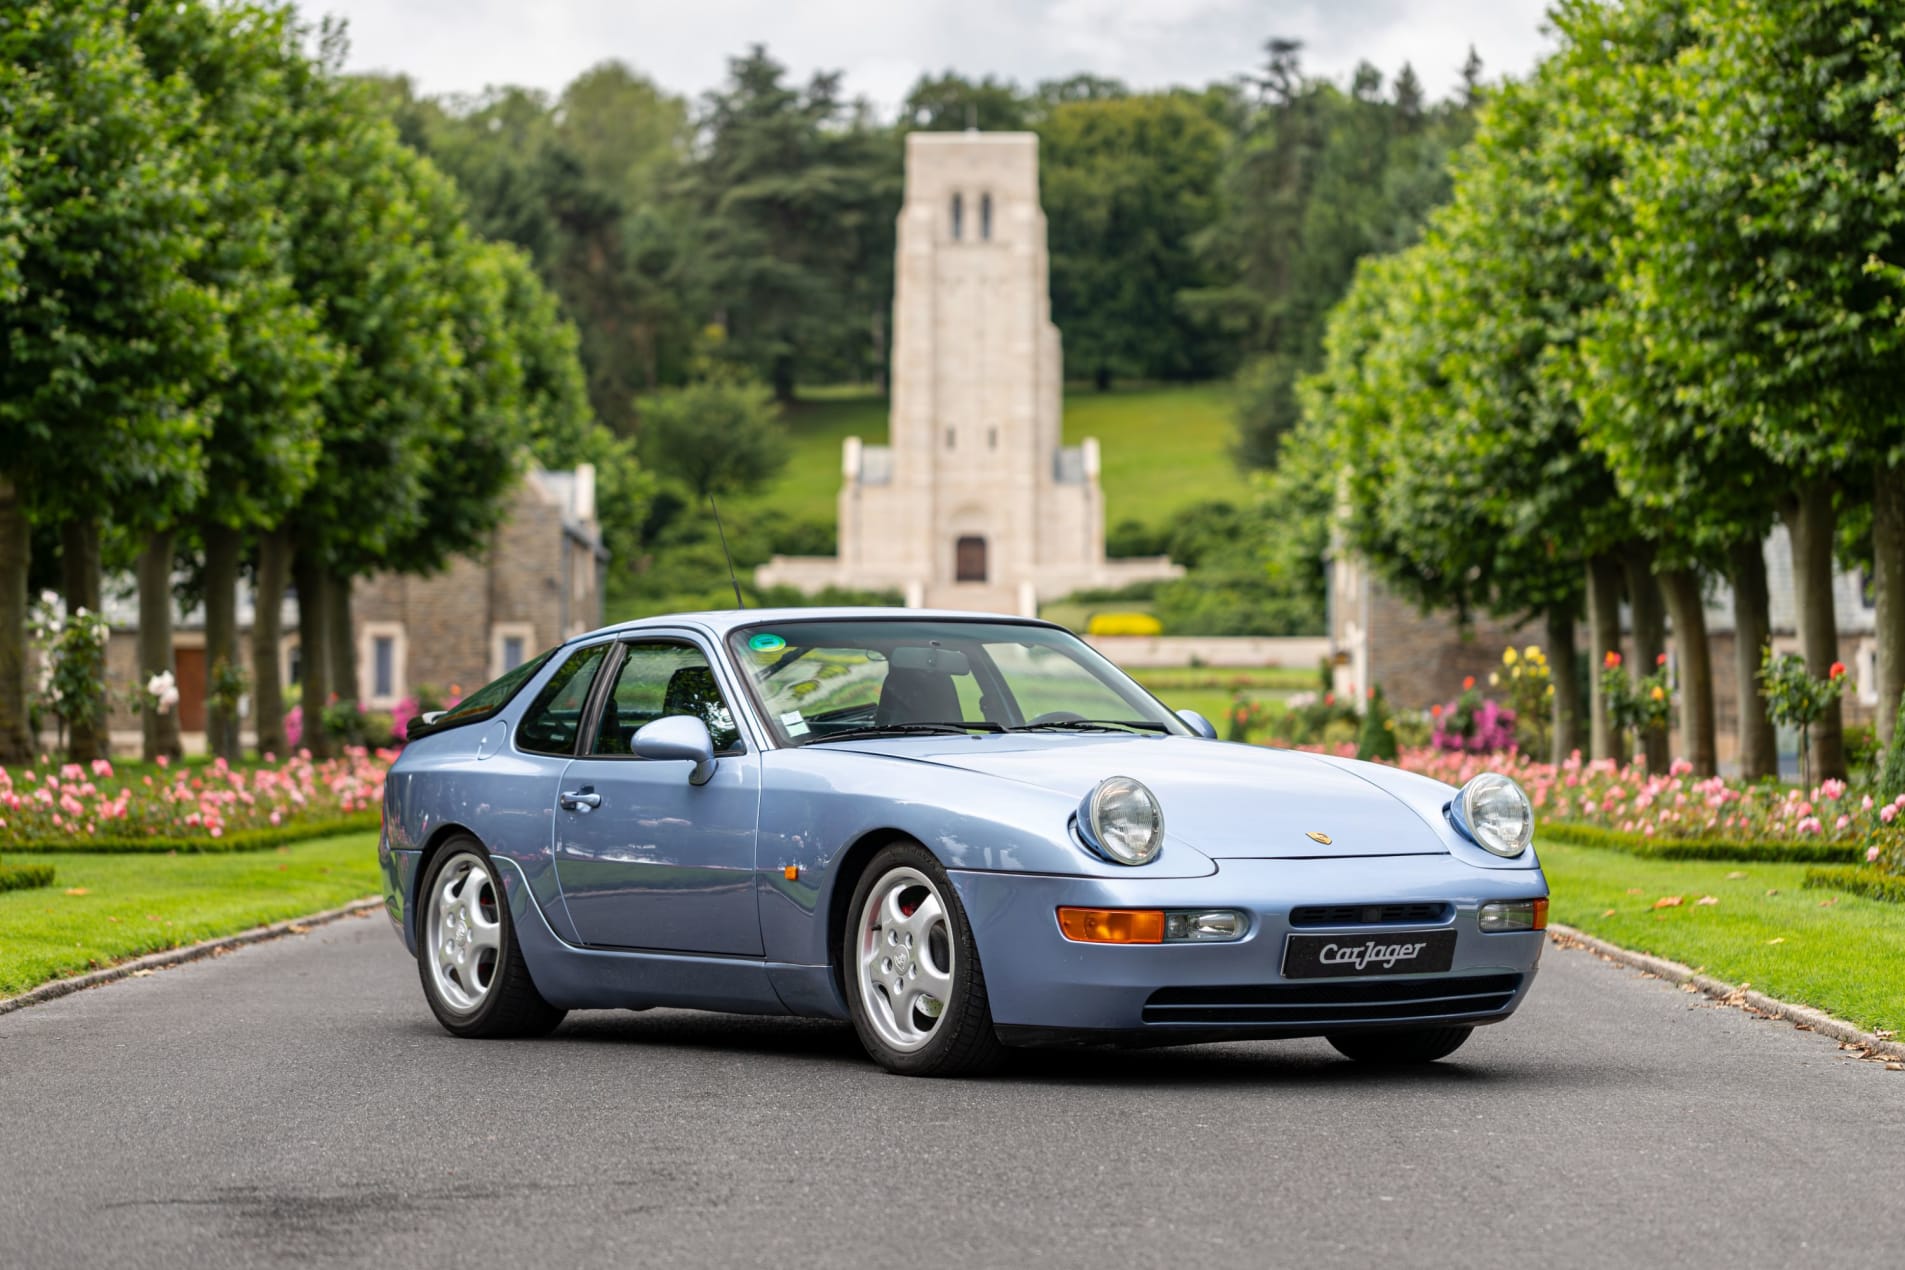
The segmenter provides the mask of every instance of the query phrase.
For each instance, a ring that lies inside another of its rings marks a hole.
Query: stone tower
[[[1097,444],[1061,445],[1062,367],[1059,332],[1050,319],[1046,222],[1038,200],[1037,141],[1033,133],[912,133],[907,137],[904,202],[897,225],[889,445],[872,446],[850,437],[844,445],[838,557],[776,557],[756,573],[761,585],[791,584],[810,591],[829,585],[902,591],[909,605],[1034,613],[1041,598],[1182,573],[1165,558],[1106,561]]]

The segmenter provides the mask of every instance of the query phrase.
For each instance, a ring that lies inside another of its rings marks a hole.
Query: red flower
[[[1663,652],[1656,656],[1656,666],[1666,666],[1668,659],[1667,654]]]
[[[1443,707],[1439,704],[1435,704],[1431,706],[1431,716],[1439,719],[1443,711]]]
[[[1473,690],[1476,681],[1473,676],[1466,676],[1463,681],[1463,687],[1464,691]]]
[[[1847,669],[1843,662],[1836,661],[1829,667],[1829,678],[1835,681],[1845,676]]]
[[[1335,697],[1333,692],[1326,694],[1324,702],[1326,706],[1335,706]]]
[[[1622,664],[1622,656],[1618,651],[1610,650],[1605,654],[1604,661],[1604,666],[1609,669],[1614,669],[1619,668]]]

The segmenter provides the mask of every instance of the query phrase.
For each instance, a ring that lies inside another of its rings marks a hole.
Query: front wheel
[[[548,1004],[534,988],[516,939],[505,893],[488,853],[474,838],[462,837],[445,844],[432,862],[419,891],[425,900],[422,924],[417,934],[419,968],[427,1000],[443,1028],[458,1036],[474,1038],[541,1036],[556,1028],[567,1012]]]
[[[888,846],[875,857],[855,888],[841,952],[852,1020],[867,1053],[889,1071],[903,1075],[940,1076],[971,1074],[995,1068],[1005,1055],[993,1029],[983,974],[968,921],[946,874],[932,854],[914,842]]]
[[[1330,1035],[1325,1038],[1340,1053],[1353,1060],[1374,1065],[1413,1065],[1434,1062],[1454,1052],[1468,1039],[1473,1030],[1471,1025],[1407,1029],[1362,1031]]]

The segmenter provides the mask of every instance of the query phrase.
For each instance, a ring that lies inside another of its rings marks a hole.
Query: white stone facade
[[[915,133],[907,138],[904,203],[898,220],[889,445],[873,447],[851,437],[844,445],[836,557],[776,557],[756,572],[759,584],[901,590],[908,605],[1035,613],[1038,601],[1083,589],[1182,575],[1167,558],[1106,560],[1097,444],[1061,445],[1062,367],[1059,332],[1050,319],[1046,222],[1038,200],[1037,141],[1032,133]]]

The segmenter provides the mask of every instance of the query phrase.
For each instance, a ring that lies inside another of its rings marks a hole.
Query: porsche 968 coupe
[[[1512,778],[1486,773],[1459,789],[1390,766],[1219,740],[1201,715],[1172,711],[1082,640],[1055,624],[985,614],[873,609],[801,609],[689,614],[641,620],[577,637],[522,664],[446,711],[419,719],[388,777],[379,850],[388,912],[418,965],[426,1002],[448,1032],[476,1038],[547,1034],[572,1010],[666,1007],[849,1019],[870,1058],[897,1074],[948,1075],[992,1068],[1013,1045],[1157,1044],[1320,1036],[1352,1060],[1430,1062],[1454,1052],[1477,1026],[1506,1020],[1528,993],[1543,945],[1548,889],[1534,852],[1531,803]]]

